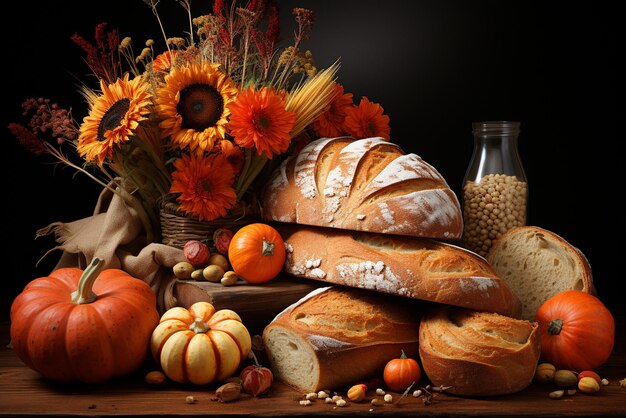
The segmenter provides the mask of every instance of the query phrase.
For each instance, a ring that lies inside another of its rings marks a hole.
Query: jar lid
[[[508,135],[515,136],[519,134],[520,130],[520,122],[514,121],[486,121],[484,122],[476,122],[472,123],[473,134],[492,135]]]

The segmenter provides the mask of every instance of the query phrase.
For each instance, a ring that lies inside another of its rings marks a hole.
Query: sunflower
[[[188,147],[191,152],[201,156],[204,151],[210,151],[217,140],[225,139],[225,128],[230,111],[227,106],[235,97],[237,93],[237,88],[230,78],[218,70],[219,64],[210,64],[206,62],[192,64],[182,67],[174,67],[165,78],[165,85],[158,90],[157,105],[157,110],[162,119],[160,123],[163,137],[171,136],[172,144],[182,149]]]
[[[220,145],[221,153],[226,157],[228,161],[231,165],[236,176],[240,172],[243,165],[245,157],[244,152],[241,148],[235,145],[228,139],[223,139],[225,140],[220,141]]]
[[[115,83],[107,85],[102,79],[100,82],[102,94],[98,95],[94,92],[85,88],[83,92],[88,102],[89,108],[89,114],[84,118],[80,128],[77,149],[79,155],[88,161],[92,161],[102,166],[105,160],[112,157],[115,146],[127,142],[139,126],[139,122],[146,119],[146,115],[150,112],[151,98],[147,90],[149,85],[139,76],[130,81],[127,73],[123,79],[118,79]]]
[[[347,110],[347,114],[344,123],[344,127],[347,133],[357,139],[361,139],[371,137],[381,137],[389,141],[390,136],[389,117],[383,114],[384,109],[378,104],[370,101],[364,96],[360,102],[359,106],[353,106]]]
[[[265,154],[270,160],[273,155],[285,152],[288,148],[291,141],[290,131],[293,127],[296,113],[285,110],[285,102],[282,97],[267,87],[263,87],[260,91],[250,88],[240,92],[236,99],[229,106],[231,114],[229,127],[236,143],[242,147],[247,148],[256,147],[258,155]]]
[[[333,100],[324,112],[314,121],[312,126],[316,134],[320,137],[337,137],[345,134],[343,124],[347,114],[347,110],[352,107],[353,101],[353,93],[344,93],[344,89],[342,85],[338,83],[335,83],[335,95]]]
[[[200,221],[205,220],[210,221],[226,215],[228,210],[236,203],[236,194],[231,186],[233,182],[233,170],[225,155],[219,154],[214,154],[208,157],[202,157],[184,154],[181,159],[177,159],[174,163],[175,170],[172,174],[172,184],[169,193],[180,193],[177,199],[180,204],[180,210],[185,214],[197,217]]]

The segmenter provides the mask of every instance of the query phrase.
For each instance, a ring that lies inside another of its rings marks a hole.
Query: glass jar
[[[482,256],[486,256],[494,241],[510,228],[526,225],[528,193],[527,181],[518,151],[518,138],[521,123],[508,121],[473,122],[474,150],[463,183],[463,210],[464,228],[462,243],[468,249]]]

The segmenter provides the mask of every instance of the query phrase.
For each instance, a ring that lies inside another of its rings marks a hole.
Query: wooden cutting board
[[[187,308],[197,301],[207,301],[219,309],[232,309],[240,315],[244,324],[252,331],[259,332],[279,313],[287,307],[315,289],[326,285],[326,283],[281,274],[276,278],[266,283],[253,285],[241,280],[232,286],[224,286],[219,283],[212,283],[204,281],[184,280],[177,281],[174,288],[174,295],[178,301],[178,305]]]

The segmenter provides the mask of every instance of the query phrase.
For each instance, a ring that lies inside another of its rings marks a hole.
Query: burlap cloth
[[[94,256],[105,260],[105,268],[119,268],[131,275],[148,283],[157,297],[158,308],[161,313],[177,304],[172,290],[176,280],[171,268],[184,258],[182,250],[177,248],[158,243],[147,243],[144,229],[136,211],[125,203],[121,197],[105,188],[98,199],[93,215],[86,218],[67,223],[55,222],[37,231],[37,237],[54,233],[58,245],[50,250],[47,254],[54,250],[62,250],[63,252],[55,268],[68,267],[85,268]]]

